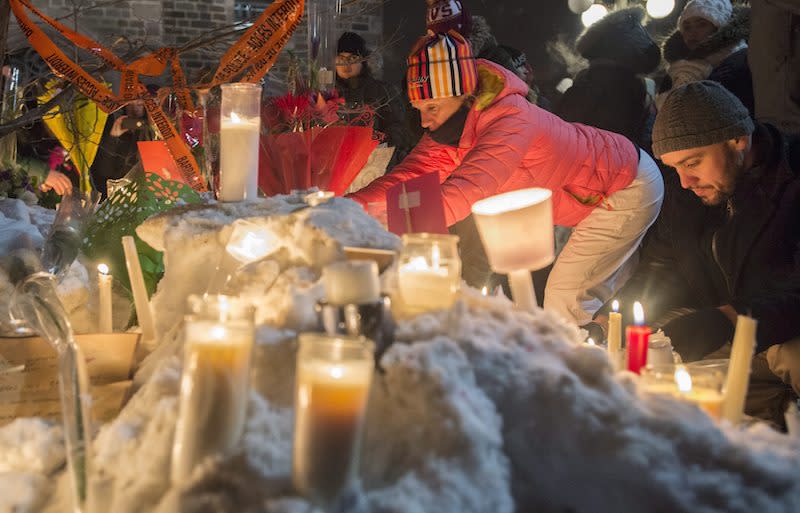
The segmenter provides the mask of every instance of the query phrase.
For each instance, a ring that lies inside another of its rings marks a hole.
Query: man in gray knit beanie
[[[707,205],[717,205],[725,201],[733,194],[737,180],[748,164],[747,160],[751,155],[752,137],[755,126],[743,104],[730,92],[718,83],[711,81],[700,81],[688,84],[670,92],[657,115],[652,135],[654,156],[677,171],[683,187],[692,191]]]
[[[664,168],[665,199],[658,219],[647,235],[637,270],[615,297],[621,305],[631,305],[635,300],[647,305],[648,323],[662,329],[684,361],[726,357],[738,315],[748,315],[758,320],[757,347],[746,410],[749,414],[781,423],[786,403],[800,391],[800,265],[800,141],[783,136],[775,127],[751,121],[747,110],[736,97],[714,81],[690,83],[671,92],[658,113],[653,132],[653,153],[675,171]],[[602,326],[607,323],[608,304],[599,311],[594,321]]]

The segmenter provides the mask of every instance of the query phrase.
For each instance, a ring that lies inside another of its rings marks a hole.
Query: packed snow
[[[361,481],[348,499],[348,512],[462,512],[567,511],[595,513],[629,511],[712,512],[800,512],[800,441],[763,427],[744,428],[720,427],[695,406],[642,391],[633,375],[613,372],[603,349],[583,344],[580,331],[545,311],[521,312],[503,297],[487,297],[466,287],[452,309],[398,321],[395,344],[384,354],[373,385],[361,459]],[[308,512],[308,503],[293,494],[290,481],[296,332],[315,328],[313,304],[321,296],[320,271],[325,264],[343,258],[343,246],[397,248],[397,241],[351,202],[340,199],[309,209],[288,196],[248,205],[222,205],[182,209],[146,222],[138,232],[147,242],[166,251],[167,272],[152,303],[162,343],[137,377],[142,385],[116,420],[101,427],[94,444],[95,511],[133,512]],[[171,485],[169,471],[180,381],[180,323],[187,294],[202,293],[213,268],[219,262],[234,220],[248,218],[276,234],[276,252],[244,269],[227,284],[229,293],[246,293],[259,302],[259,320],[247,424],[236,451],[200,464],[189,482]],[[56,482],[45,469],[26,468],[10,475],[11,482],[41,478],[40,495],[50,499],[43,509],[34,501],[13,511],[63,511],[68,499],[62,478]],[[41,440],[24,450],[36,452]]]

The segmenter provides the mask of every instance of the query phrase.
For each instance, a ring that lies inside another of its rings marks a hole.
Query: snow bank
[[[372,391],[361,464],[362,481],[350,500],[349,512],[458,512],[473,513],[527,511],[621,512],[792,512],[800,510],[800,442],[762,427],[740,430],[718,427],[697,408],[666,397],[647,397],[630,374],[614,374],[602,350],[582,344],[579,331],[546,312],[519,312],[504,298],[484,297],[468,288],[452,309],[399,322],[395,343],[385,354]],[[342,258],[342,245],[394,247],[397,239],[378,230],[358,207],[344,200],[305,210],[288,198],[276,198],[250,206],[224,206],[184,210],[147,222],[139,232],[151,244],[162,242],[167,252],[167,273],[155,299],[156,316],[164,335],[141,388],[115,421],[103,426],[94,444],[97,478],[93,484],[107,500],[100,511],[129,512],[247,512],[304,513],[309,507],[302,498],[293,496],[290,483],[295,332],[308,327],[310,306],[319,294],[318,272],[325,263]],[[230,287],[257,297],[263,306],[258,317],[268,325],[258,331],[247,423],[242,441],[232,455],[206,461],[183,486],[170,486],[169,471],[180,371],[180,323],[186,294],[202,292],[211,264],[219,259],[229,226],[237,216],[250,218],[275,233],[282,247],[272,257],[251,267]],[[56,493],[45,511],[56,511],[65,499]]]

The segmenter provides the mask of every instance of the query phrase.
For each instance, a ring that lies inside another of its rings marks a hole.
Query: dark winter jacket
[[[344,98],[348,109],[359,110],[369,105],[375,112],[374,128],[385,135],[388,145],[397,147],[396,153],[398,157],[407,153],[411,148],[410,137],[405,126],[404,106],[399,92],[373,77],[365,63],[364,71],[357,77],[345,80],[337,78],[337,89]]]
[[[639,146],[649,150],[649,120],[654,114],[647,97],[646,85],[640,75],[651,73],[658,67],[660,60],[659,48],[642,25],[644,11],[639,6],[614,12],[587,29],[576,42],[576,51],[589,62],[589,67],[576,74],[572,87],[566,91],[556,106],[555,113],[566,121],[577,122],[622,134]]]
[[[665,199],[659,218],[645,240],[640,264],[632,277],[616,296],[627,315],[637,299],[644,305],[649,325],[662,326],[678,351],[687,360],[698,359],[718,349],[733,337],[734,326],[716,307],[729,304],[740,314],[750,315],[758,320],[757,352],[800,336],[800,174],[800,141],[789,141],[771,125],[758,125],[753,137],[756,164],[743,174],[731,199],[722,206],[705,206],[693,192],[681,188],[675,171],[667,174]],[[608,312],[607,304],[598,314]]]
[[[752,80],[747,57],[747,47],[735,49],[748,41],[750,30],[750,9],[746,7],[735,7],[731,21],[716,32],[694,50],[690,50],[686,45],[679,30],[677,30],[665,40],[662,49],[664,60],[671,65],[681,60],[704,62],[710,65],[710,75],[698,78],[699,80],[708,79],[717,81],[737,96],[753,115],[754,111],[754,101]],[[673,88],[673,78],[667,74],[658,91],[667,92]]]

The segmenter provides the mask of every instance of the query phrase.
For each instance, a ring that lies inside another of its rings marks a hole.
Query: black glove
[[[671,340],[674,350],[678,352],[685,362],[698,360],[717,350],[733,338],[734,326],[730,321],[720,310],[713,308],[690,313],[677,318],[663,326],[663,331]]]
[[[601,325],[595,322],[591,322],[587,324],[580,327],[588,332],[588,338],[592,338],[594,340],[595,344],[599,345],[603,343],[606,337],[605,333]]]

